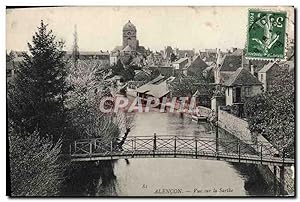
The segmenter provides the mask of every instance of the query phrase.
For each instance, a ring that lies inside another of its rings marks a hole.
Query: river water
[[[265,182],[255,165],[247,164],[237,164],[220,161],[193,159],[184,159],[166,158],[162,159],[156,158],[149,158],[145,159],[139,159],[119,160],[114,163],[114,172],[115,178],[112,183],[107,183],[103,186],[99,181],[99,188],[94,195],[135,196],[230,196],[241,196],[254,195],[258,196],[267,195],[269,196],[274,194],[273,189],[273,184]],[[203,137],[215,137],[215,129],[208,123],[197,123],[186,117],[182,117],[178,114],[172,113],[149,112],[149,113],[135,113],[133,119],[134,126],[129,134],[132,136],[141,136],[157,134],[158,135],[191,135]]]

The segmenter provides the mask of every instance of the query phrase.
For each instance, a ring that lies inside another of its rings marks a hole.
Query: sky
[[[8,51],[13,50],[28,50],[27,43],[31,41],[34,33],[42,20],[49,25],[58,39],[63,39],[66,45],[65,50],[72,50],[74,28],[76,24],[77,28],[79,50],[82,51],[111,51],[115,46],[122,45],[122,28],[129,20],[137,27],[137,37],[141,45],[152,50],[161,50],[168,45],[182,49],[192,49],[219,48],[225,50],[233,47],[244,48],[246,43],[248,14],[249,7],[51,7],[45,8],[6,9],[6,48]],[[278,7],[270,9],[281,10],[288,11],[289,21],[293,22],[294,16],[292,7]],[[293,37],[294,25],[290,22],[288,28],[289,36]]]

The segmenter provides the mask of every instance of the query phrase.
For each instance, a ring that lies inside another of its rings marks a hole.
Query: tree
[[[114,66],[112,68],[112,72],[115,76],[116,75],[120,74],[120,72],[124,71],[124,67],[120,59],[118,59],[116,64],[114,64]]]
[[[98,72],[98,65],[97,61],[89,60],[91,61],[79,61],[77,65],[70,64],[70,71],[67,77],[67,81],[71,88],[67,95],[66,106],[68,110],[68,125],[72,136],[70,139],[90,138],[101,137],[109,146],[110,141],[117,138],[120,133],[118,122],[114,121],[113,114],[106,114],[102,113],[99,107],[102,98],[108,95],[106,84],[104,80],[105,76],[105,72]]]
[[[72,55],[73,63],[76,65],[79,58],[79,51],[78,40],[77,31],[77,27],[75,24],[75,30],[73,35],[74,37],[73,46]]]
[[[57,41],[51,30],[47,31],[47,26],[42,20],[40,26],[33,37],[32,43],[28,43],[30,54],[24,53],[24,62],[21,63],[19,69],[14,85],[8,90],[8,112],[9,118],[16,127],[15,128],[20,128],[20,134],[32,133],[37,129],[40,136],[53,138],[57,141],[62,134],[64,125],[64,97],[66,89],[65,80],[66,72],[64,59],[63,42]]]
[[[275,147],[280,151],[284,148],[288,155],[292,156],[294,155],[295,113],[295,108],[294,73],[282,68],[276,74],[273,80],[273,84],[270,90],[264,94],[258,95],[246,101],[245,106],[245,111],[248,119],[250,132],[262,134],[268,141],[272,142]]]
[[[124,66],[120,59],[119,58],[117,62],[112,68],[112,74],[114,75],[118,75],[122,77],[125,81],[131,80],[134,78],[135,72],[134,74],[134,69],[129,66],[125,66],[124,68]]]
[[[6,63],[10,62],[11,61],[15,58],[15,56],[13,52],[14,51],[10,51],[9,55],[6,51]]]

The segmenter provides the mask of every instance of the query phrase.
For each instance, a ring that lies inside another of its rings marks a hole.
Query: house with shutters
[[[236,107],[238,116],[243,116],[243,106],[246,99],[254,96],[261,93],[263,88],[263,83],[255,76],[255,72],[252,65],[250,65],[249,61],[246,61],[243,55],[243,51],[238,49],[232,53],[223,56],[223,58],[218,58],[217,66],[214,72],[216,89],[219,93],[218,97],[223,98],[222,105],[223,105]],[[220,106],[220,104],[216,104],[212,99],[212,109],[217,109],[217,105]]]
[[[263,84],[252,74],[246,69],[242,67],[240,67],[227,79],[224,81],[223,85],[225,88],[225,101],[226,105],[229,105],[240,104],[244,103],[247,98],[252,97],[262,92],[262,86]]]

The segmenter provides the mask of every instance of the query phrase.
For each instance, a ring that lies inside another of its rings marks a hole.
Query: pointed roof
[[[222,63],[220,70],[221,71],[236,71],[240,66],[241,68],[242,62],[242,55],[225,55],[225,56]]]
[[[266,73],[271,67],[272,69],[272,66],[276,63],[274,62],[269,62],[268,64],[264,65],[264,67],[257,73]]]
[[[202,69],[206,69],[204,68],[208,67],[208,64],[203,61],[200,56],[201,55],[197,55],[193,57],[192,61],[187,64],[187,66],[186,64],[187,68],[192,67],[197,67]]]
[[[243,49],[237,49],[230,54],[232,55],[239,55],[239,56],[243,55]]]
[[[131,30],[136,31],[136,28],[134,24],[132,24],[130,20],[123,26],[123,30],[127,30],[125,31]]]
[[[130,52],[133,51],[133,50],[130,45],[127,45],[122,51]]]
[[[225,86],[247,86],[258,85],[262,85],[262,83],[253,75],[247,70],[244,68],[241,67],[237,69],[235,73],[230,76],[229,79],[225,80],[224,83]]]

